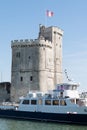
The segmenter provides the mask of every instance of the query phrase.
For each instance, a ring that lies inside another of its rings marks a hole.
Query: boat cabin
[[[28,93],[28,95],[22,99],[21,97],[21,102],[19,106],[20,111],[21,109],[23,110],[27,109],[25,110],[36,111],[44,111],[45,108],[46,110],[46,112],[48,108],[50,112],[52,108],[53,110],[55,106],[55,109],[59,107],[59,108],[61,107],[66,108],[72,106],[76,106],[76,105],[80,106],[81,105],[85,105],[84,103],[80,98],[79,100],[79,95],[77,90],[78,84],[72,83],[74,84],[68,83],[62,83],[64,84],[59,84],[57,85],[55,90],[51,91],[48,91],[50,92],[44,94],[44,93],[41,92],[33,93],[32,92]]]
[[[60,98],[61,96],[64,97],[68,97],[72,98],[76,97],[74,98],[79,98],[79,94],[77,90],[77,89],[79,85],[80,84],[74,83],[64,83],[60,84],[57,84],[56,86],[56,90],[54,90],[55,92],[58,91],[59,93]]]

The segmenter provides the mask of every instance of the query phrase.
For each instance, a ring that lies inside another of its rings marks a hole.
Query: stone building
[[[10,101],[10,93],[11,83],[9,82],[0,82],[0,102],[6,101]]]
[[[45,92],[48,90],[50,90],[54,89],[56,84],[62,82],[62,38],[63,32],[60,28],[52,26],[51,27],[47,27],[40,25],[39,30],[38,38],[34,40],[27,40],[29,39],[21,40],[17,40],[11,41],[12,53],[12,62],[11,81],[11,99],[17,101],[19,97],[24,95],[28,92],[32,90],[35,91],[35,90],[39,90]]]

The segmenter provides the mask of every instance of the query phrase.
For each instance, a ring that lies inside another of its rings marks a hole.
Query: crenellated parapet
[[[20,39],[22,40],[13,40],[11,41],[11,45],[12,49],[14,47],[28,47],[39,46],[41,46],[39,47],[44,46],[52,48],[52,42],[47,40],[41,39],[34,39],[36,40],[30,39],[31,40],[27,39],[24,39],[26,40]]]
[[[63,32],[64,32],[61,28],[57,27],[59,28],[56,27],[53,27],[54,33],[59,35],[62,36],[63,36]]]

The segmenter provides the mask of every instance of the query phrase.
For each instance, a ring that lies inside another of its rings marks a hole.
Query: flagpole
[[[45,10],[45,26],[47,26],[47,10]]]
[[[50,17],[50,18],[53,17],[54,13],[53,12],[49,10],[44,10],[46,11],[45,14],[46,12],[45,17],[45,26],[47,26],[47,18]]]

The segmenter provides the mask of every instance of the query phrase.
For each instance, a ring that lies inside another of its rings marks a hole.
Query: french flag
[[[51,11],[47,10],[46,13],[46,15],[49,17],[51,17],[55,14]]]

